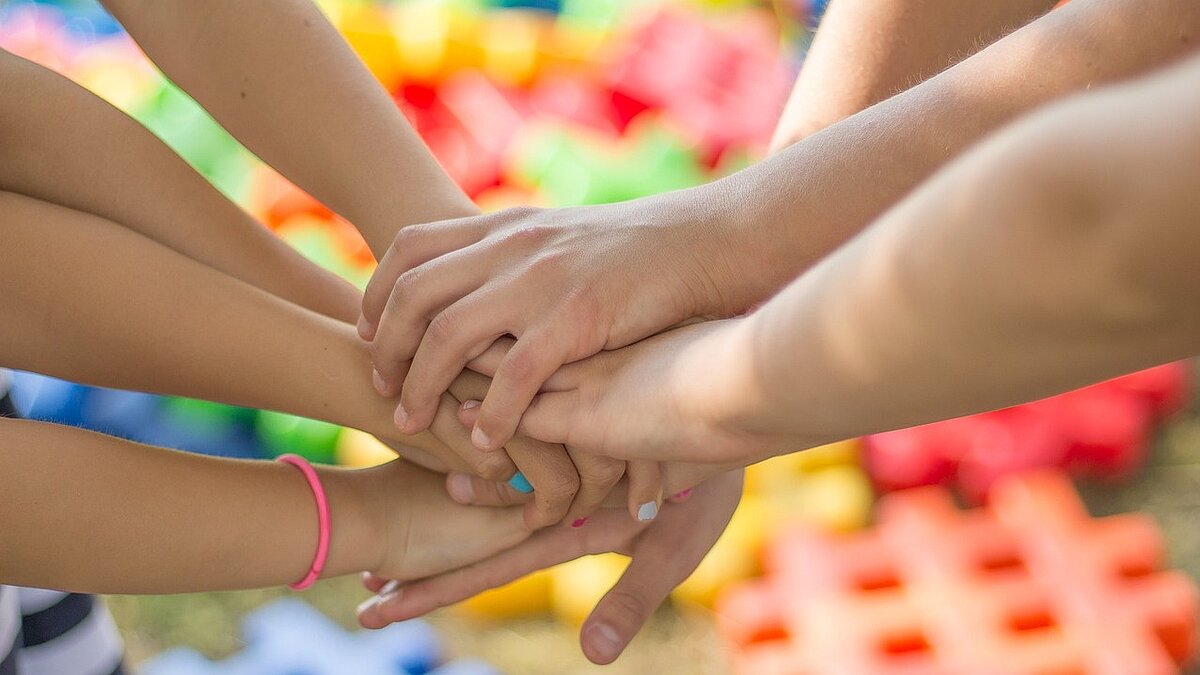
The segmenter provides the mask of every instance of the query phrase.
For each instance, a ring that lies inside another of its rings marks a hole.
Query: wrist
[[[789,282],[796,272],[795,256],[789,253],[788,246],[772,228],[779,225],[756,214],[747,206],[753,199],[745,174],[740,174],[678,194],[681,199],[671,206],[673,212],[683,215],[692,230],[687,234],[695,247],[696,264],[700,271],[699,316],[728,317],[743,314],[768,299]]]
[[[382,566],[386,551],[387,531],[385,521],[386,499],[381,482],[374,470],[347,470],[328,467],[316,467],[328,499],[332,524],[329,555],[322,578],[378,569]]]
[[[689,374],[688,381],[677,383],[676,400],[682,401],[684,418],[698,421],[697,427],[707,442],[726,447],[721,457],[739,465],[748,464],[774,454],[779,448],[791,446],[791,442],[774,426],[765,422],[762,414],[780,401],[779,397],[772,395],[754,353],[754,327],[748,317],[709,323],[710,331],[684,352],[683,360],[676,372]]]

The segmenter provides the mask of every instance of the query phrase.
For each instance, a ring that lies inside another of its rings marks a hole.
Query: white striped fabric
[[[11,587],[0,586],[0,663],[4,662],[8,656],[21,627],[21,616],[16,589]]]
[[[47,609],[58,603],[67,597],[68,593],[56,590],[32,588],[17,587],[20,609],[22,614],[27,615]]]
[[[115,623],[107,611],[93,611],[84,622],[60,637],[43,644],[22,648],[18,654],[18,667],[21,675],[109,675],[119,666],[123,657],[123,645]]]

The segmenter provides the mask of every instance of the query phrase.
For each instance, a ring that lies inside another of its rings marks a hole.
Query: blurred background
[[[1015,587],[1038,608],[1033,614],[987,599],[998,618],[980,630],[1050,657],[1010,671],[982,652],[974,672],[1071,673],[1171,672],[1190,668],[1195,651],[1195,575],[1199,573],[1200,425],[1191,404],[1192,365],[1172,364],[1028,406],[829,446],[751,468],[745,499],[721,542],[617,663],[605,669],[588,665],[578,649],[578,626],[625,565],[620,555],[594,556],[537,574],[377,639],[355,641],[353,607],[367,596],[354,578],[321,582],[297,604],[288,590],[109,599],[134,662],[150,673],[365,673],[368,666],[317,657],[297,667],[296,653],[378,650],[387,673],[420,673],[460,656],[461,673],[848,673],[852,661],[871,673],[951,673],[933,666],[946,639],[935,628],[962,608],[961,600],[930,591],[910,553],[957,542],[966,557],[986,554],[970,572],[952,567],[939,573],[983,594]],[[761,156],[826,2],[819,0],[394,0],[321,0],[317,1],[384,86],[448,172],[485,211],[523,204],[558,206],[612,202],[695,185],[746,167]],[[67,75],[141,121],[222,190],[312,260],[363,287],[375,262],[354,229],[257,160],[152,66],[94,1],[0,1],[0,46]],[[14,398],[23,414],[182,450],[259,459],[293,451],[318,462],[367,467],[393,455],[366,434],[310,420],[192,400],[93,388],[26,373],[14,373]],[[1048,521],[1068,523],[1045,536],[1072,552],[1046,553],[1034,534],[1052,526],[1035,522],[1016,527],[1006,498],[966,524],[927,512],[929,541],[898,537],[904,514],[931,496],[975,508],[995,490],[1036,494]],[[1154,516],[1132,529],[1071,517],[1070,479],[1095,517],[1138,510]],[[800,590],[784,562],[799,559],[829,562],[836,573],[817,592]],[[1166,670],[1098,670],[1098,664],[1155,663]],[[1073,590],[1096,600],[1091,610],[1078,610]],[[883,573],[841,559],[889,563]],[[1117,615],[1118,640],[1102,630]],[[880,620],[876,602],[900,620]],[[302,634],[308,644],[288,642],[288,632]]]

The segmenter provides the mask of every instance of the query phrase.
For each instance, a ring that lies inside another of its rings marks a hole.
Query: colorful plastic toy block
[[[892,493],[880,499],[877,527],[861,534],[838,536],[803,531],[777,538],[766,557],[767,578],[728,590],[718,602],[719,626],[732,651],[735,673],[750,675],[910,675],[1002,675],[1167,675],[1192,662],[1196,653],[1197,588],[1180,572],[1163,571],[1164,543],[1154,521],[1138,513],[1090,519],[1066,475],[1050,470],[1006,478],[994,487],[989,508],[959,512],[946,488],[928,487]]]
[[[176,649],[163,653],[140,668],[142,675],[367,675],[499,675],[498,671],[484,662],[472,659],[443,663],[444,648],[435,630],[423,621],[402,622],[379,631],[348,633],[312,607],[299,600],[281,600],[257,610],[245,619],[243,629],[247,645],[243,651],[223,661],[212,662],[192,650]]]
[[[692,575],[673,591],[671,598],[678,603],[711,607],[721,588],[759,573],[760,555],[770,535],[781,528],[803,524],[829,531],[851,531],[862,527],[868,521],[873,495],[868,478],[858,465],[859,441],[847,441],[761,462],[748,470],[743,499],[722,536]],[[612,554],[587,557],[535,574],[466,601],[460,607],[474,616],[496,619],[549,614],[568,624],[580,624],[599,600],[617,580],[628,562],[623,556]]]
[[[966,499],[978,503],[996,479],[1025,469],[1048,466],[1063,467],[1074,474],[1115,481],[1130,476],[1143,462],[1156,422],[1182,409],[1189,396],[1190,363],[1174,363],[1146,370],[1048,399],[994,412],[867,437],[865,463],[879,489],[886,491],[931,484],[957,485]]]
[[[702,149],[704,157],[712,164],[729,145],[739,144],[763,147],[769,139],[790,89],[792,75],[778,56],[778,27],[768,13],[748,11],[729,17],[729,24],[720,26],[679,10],[665,10],[654,15],[625,47],[625,56],[615,62],[610,74],[614,101],[622,120],[631,120],[646,109],[659,109],[686,130]]]

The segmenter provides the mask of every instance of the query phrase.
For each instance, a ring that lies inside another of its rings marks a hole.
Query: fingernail
[[[408,422],[409,418],[408,412],[404,409],[403,405],[398,405],[395,411],[394,418],[394,422],[397,428],[401,430],[404,430]]]
[[[390,580],[379,590],[377,595],[382,596],[386,596],[395,593],[400,586],[400,582],[397,580]]]
[[[517,472],[508,482],[508,485],[519,492],[525,494],[533,492],[533,488],[526,477],[521,472]]]
[[[360,315],[357,322],[357,329],[358,333],[363,340],[369,341],[373,339],[373,326],[366,320],[365,315]]]
[[[644,522],[652,520],[656,517],[658,510],[658,506],[656,502],[652,501],[640,505],[637,512],[637,518],[639,522]]]
[[[386,397],[388,393],[388,387],[386,382],[376,368],[372,370],[372,381],[374,386],[378,393]]]
[[[481,407],[481,402],[477,400],[469,400],[464,402],[463,402],[461,406],[463,410],[472,410]]]
[[[600,657],[607,661],[614,660],[620,653],[622,647],[620,638],[616,631],[606,624],[598,623],[588,629],[588,640]]]
[[[382,595],[376,595],[369,598],[357,606],[356,612],[357,614],[361,614],[379,605],[382,601]]]
[[[692,492],[691,488],[682,491],[674,495],[673,499],[680,501],[686,500],[690,496]]]
[[[476,426],[472,433],[471,439],[474,445],[480,450],[487,451],[491,449],[491,442],[489,436],[478,426]]]
[[[447,489],[453,499],[457,502],[464,504],[471,504],[474,500],[473,484],[469,476],[459,473],[451,473],[448,479]]]
[[[583,517],[579,518],[572,522],[571,527],[574,528],[579,528],[588,522],[588,517]]]

